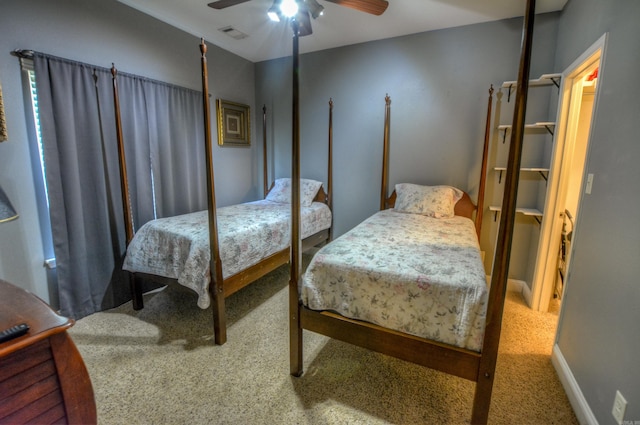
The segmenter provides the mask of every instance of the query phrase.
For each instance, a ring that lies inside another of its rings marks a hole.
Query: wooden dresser
[[[40,299],[28,292],[0,279],[0,331],[22,323],[27,323],[30,329],[26,334],[11,340],[0,343],[0,424],[47,424],[51,423],[86,424],[93,424],[97,422],[94,395],[89,375],[78,350],[66,331],[74,324],[73,320],[59,315]]]

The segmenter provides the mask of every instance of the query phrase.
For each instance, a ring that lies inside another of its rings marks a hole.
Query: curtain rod
[[[198,92],[197,90],[171,83],[147,77],[129,73],[118,70],[118,75],[121,75],[153,83],[176,88],[183,90]],[[110,74],[111,72],[111,68],[85,63],[78,61],[50,55],[41,53],[39,53],[45,56],[67,62],[71,62],[91,67],[95,70],[96,69],[104,71]],[[15,49],[9,53],[21,60],[33,60],[35,51],[27,49]],[[209,98],[213,96],[210,92]],[[116,67],[115,66],[112,62],[112,67]],[[20,63],[25,66],[24,62]]]

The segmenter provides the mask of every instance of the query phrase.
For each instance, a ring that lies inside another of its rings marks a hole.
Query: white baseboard
[[[524,293],[524,288],[527,286],[525,282],[520,280],[508,279],[507,282],[507,289],[508,291],[512,291],[520,293]]]
[[[532,305],[532,294],[531,290],[529,286],[526,282],[522,281],[522,293],[525,300],[528,306],[531,307]]]
[[[556,343],[553,348],[551,359],[554,367],[561,383],[567,395],[571,405],[578,420],[581,425],[599,425],[569,367],[564,358],[559,347]]]
[[[512,292],[521,293],[526,302],[529,307],[531,307],[532,293],[529,287],[525,281],[512,279],[507,279],[507,290]],[[487,282],[491,282],[491,276],[487,274]]]
[[[508,279],[507,282],[507,291],[511,291],[521,293],[524,291],[523,287],[527,287],[526,282],[519,280]],[[491,281],[491,275],[486,275],[486,279],[489,284]]]

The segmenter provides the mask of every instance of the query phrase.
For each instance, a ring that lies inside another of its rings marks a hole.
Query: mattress
[[[401,332],[475,351],[481,351],[488,295],[488,287],[474,224],[470,219],[462,217],[442,218],[385,210],[377,213],[319,250],[315,255],[301,280],[300,296],[303,304],[312,310],[329,310],[350,318],[366,321]]]
[[[182,285],[194,290],[198,295],[198,306],[204,310],[210,305],[209,284],[210,250],[208,220],[208,210],[154,220],[145,224],[137,231],[128,247],[123,266],[124,270],[151,274],[176,279]],[[224,207],[217,209],[218,240],[224,279],[258,263],[263,259],[288,247],[290,243],[290,204],[261,200],[253,202]],[[331,226],[331,212],[326,204],[315,202],[308,207],[301,207],[301,236],[305,238]]]

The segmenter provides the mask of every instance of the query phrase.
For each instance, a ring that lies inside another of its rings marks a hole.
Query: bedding
[[[440,218],[419,214],[410,214],[391,209],[378,212],[351,230],[322,248],[316,253],[301,280],[300,296],[302,304],[313,310],[329,310],[350,318],[369,322],[405,333],[480,352],[484,332],[488,289],[474,225],[470,219],[459,216]]]
[[[456,214],[454,210],[456,202],[462,198],[463,192],[456,188],[449,186],[425,186],[407,183],[396,184],[395,189],[397,196],[395,207],[396,211],[421,214],[431,216],[437,218],[452,217]]]
[[[209,247],[208,210],[154,220],[143,225],[136,233],[127,250],[123,266],[124,270],[157,275],[175,279],[182,285],[194,290],[198,295],[198,306],[205,310],[210,304],[210,297],[208,289],[210,276],[209,269],[211,254]],[[217,209],[217,218],[219,245],[223,275],[225,279],[257,263],[261,260],[288,247],[290,242],[290,224],[291,204],[261,200]],[[325,203],[313,202],[310,206],[301,208],[301,235],[305,238],[331,226],[331,211]]]
[[[273,188],[270,190],[265,199],[273,202],[291,204],[291,178],[280,178],[275,180]],[[322,184],[321,182],[308,179],[300,179],[300,206],[307,207],[311,205]]]

